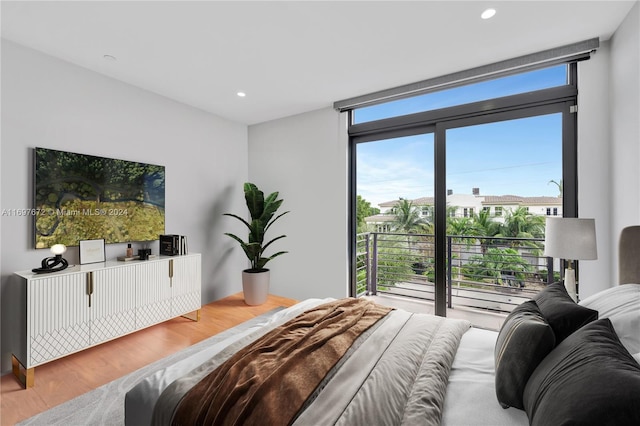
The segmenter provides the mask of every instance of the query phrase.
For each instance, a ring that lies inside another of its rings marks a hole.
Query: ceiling
[[[240,123],[253,124],[330,106],[336,101],[597,37],[608,40],[636,1],[593,1],[252,1],[1,1],[2,37],[97,72]],[[488,7],[498,11],[493,19],[481,20],[480,13]],[[106,60],[103,55],[112,55],[116,60]],[[247,93],[245,98],[236,96],[239,91]]]

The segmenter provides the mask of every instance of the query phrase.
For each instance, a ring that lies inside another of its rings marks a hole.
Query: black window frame
[[[434,154],[435,192],[434,196],[435,254],[435,315],[446,316],[446,133],[448,129],[562,112],[562,168],[563,190],[563,217],[578,217],[577,146],[577,99],[578,92],[577,71],[577,62],[569,62],[567,66],[567,85],[450,107],[356,124],[353,123],[353,110],[348,112],[348,131],[349,143],[348,147],[349,165],[348,181],[349,189],[349,294],[356,297],[356,199],[357,191],[356,184],[357,144],[426,133],[434,133]]]

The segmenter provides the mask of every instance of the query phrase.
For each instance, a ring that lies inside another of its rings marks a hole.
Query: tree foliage
[[[506,209],[506,213],[501,220],[491,215],[488,209],[483,209],[471,217],[456,217],[455,212],[459,209],[448,205],[446,212],[447,235],[451,237],[453,265],[446,265],[457,278],[471,281],[488,282],[504,285],[523,285],[526,276],[531,275],[536,267],[522,256],[541,256],[541,243],[531,240],[543,238],[545,233],[545,217],[532,214],[524,207],[519,207],[514,210]],[[434,206],[415,206],[412,201],[401,198],[389,214],[393,216],[392,230],[398,233],[407,234],[405,239],[399,235],[394,245],[385,247],[378,246],[379,254],[379,282],[390,286],[401,278],[408,281],[412,275],[425,275],[433,281],[434,276],[433,257]],[[462,249],[479,243],[480,253],[467,257],[468,253]]]
[[[563,197],[563,181],[561,178],[559,181],[553,180],[551,180],[547,183],[551,184],[552,183],[556,185],[558,189],[559,193],[558,197]]]
[[[519,282],[523,282],[525,278],[525,273],[531,271],[532,267],[527,261],[523,259],[518,251],[512,248],[489,248],[485,254],[471,256],[468,263],[463,268],[463,274],[475,281],[479,281],[492,282],[496,284],[504,284],[505,277],[514,277]]]
[[[380,209],[372,207],[371,206],[370,202],[366,201],[361,195],[357,195],[356,213],[357,227],[357,233],[366,232],[366,225],[365,218],[367,217],[376,215],[380,213]]]
[[[397,232],[407,233],[407,234],[424,232],[427,221],[421,217],[421,211],[419,207],[414,205],[411,200],[403,199],[401,198],[394,208],[393,213],[394,218],[391,224],[393,230]]]
[[[378,245],[378,257],[377,262],[378,266],[377,277],[377,282],[379,286],[392,286],[400,282],[410,281],[415,274],[415,272],[411,266],[422,259],[414,254],[407,250],[407,242],[399,236],[394,236],[385,239],[384,243]]]

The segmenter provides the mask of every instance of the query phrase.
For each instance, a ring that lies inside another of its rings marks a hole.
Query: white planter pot
[[[263,304],[267,299],[269,290],[270,272],[268,269],[261,272],[247,272],[246,270],[242,272],[242,278],[244,298],[247,305],[258,305]]]

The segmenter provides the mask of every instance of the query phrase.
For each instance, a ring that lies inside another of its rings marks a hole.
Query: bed
[[[125,395],[125,425],[258,424],[329,425],[483,425],[640,424],[640,284],[626,284],[610,288],[577,303],[572,301],[561,284],[552,284],[532,299],[515,308],[498,332],[474,328],[466,321],[386,308],[364,299],[309,299],[274,314],[263,322],[145,378]]]

